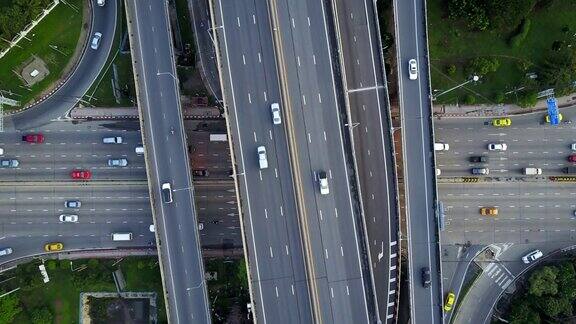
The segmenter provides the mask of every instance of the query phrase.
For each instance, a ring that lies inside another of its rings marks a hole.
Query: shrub
[[[524,91],[526,92],[521,92],[518,96],[517,103],[520,107],[524,108],[533,107],[535,106],[538,100],[536,91]]]
[[[531,20],[527,18],[522,21],[522,22],[514,35],[510,38],[508,43],[511,47],[515,48],[519,46],[525,39],[530,31],[531,21]]]
[[[472,105],[476,103],[476,97],[470,94],[467,94],[464,99],[464,103],[467,105]]]
[[[497,71],[500,65],[500,63],[498,59],[494,57],[479,57],[471,60],[467,67],[467,72],[472,75],[475,74],[483,76],[489,73]]]
[[[48,260],[46,263],[46,265],[47,269],[51,270],[55,270],[57,267],[56,261],[54,260]]]
[[[447,66],[446,69],[447,74],[451,76],[455,75],[457,70],[456,66],[453,64],[451,64]]]
[[[504,92],[497,92],[495,95],[494,100],[496,103],[500,103],[499,104],[504,102],[506,98]]]

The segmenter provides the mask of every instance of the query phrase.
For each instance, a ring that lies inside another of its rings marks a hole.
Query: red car
[[[72,179],[74,179],[89,180],[91,177],[91,172],[88,170],[76,170],[72,171],[70,175],[71,175]]]
[[[43,143],[44,141],[44,135],[40,133],[35,133],[37,134],[27,134],[23,136],[22,135],[22,140],[29,143]]]
[[[568,158],[568,161],[571,162],[576,162],[576,154],[572,155],[571,154]]]

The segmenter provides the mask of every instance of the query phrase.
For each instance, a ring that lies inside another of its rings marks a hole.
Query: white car
[[[329,187],[328,182],[327,175],[325,171],[322,171],[318,172],[318,180],[319,184],[320,192],[322,195],[325,195],[329,194]]]
[[[108,165],[112,167],[124,167],[128,165],[128,162],[126,158],[120,158],[118,159],[109,159],[108,161]]]
[[[73,214],[61,214],[59,218],[60,222],[67,222],[74,223],[78,222],[78,216]]]
[[[281,124],[281,118],[280,111],[280,107],[278,103],[272,103],[271,106],[271,110],[272,114],[273,122],[274,125],[278,125]]]
[[[97,0],[97,5],[100,6],[104,6],[105,4],[105,0]]]
[[[522,257],[522,261],[526,264],[528,264],[542,257],[543,255],[543,253],[539,250],[535,250]]]
[[[91,42],[91,47],[93,50],[97,50],[99,46],[101,39],[102,35],[103,34],[99,32],[95,32]]]
[[[416,59],[410,59],[408,63],[409,63],[409,79],[412,80],[416,80],[418,76],[418,70],[417,63]]]
[[[576,151],[576,143],[572,143],[574,144],[571,144],[571,150]]]
[[[8,247],[7,248],[1,249],[0,250],[0,256],[5,256],[9,255],[13,252],[12,248]]]
[[[264,169],[268,168],[267,154],[264,146],[259,146],[257,149],[258,158],[259,164],[260,169]]]
[[[0,148],[0,155],[3,155],[4,153],[4,149],[2,148]]]
[[[507,144],[503,143],[492,143],[488,144],[488,150],[493,151],[506,151],[507,149]]]

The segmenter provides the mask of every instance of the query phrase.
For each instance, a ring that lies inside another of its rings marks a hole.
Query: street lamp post
[[[470,79],[460,84],[442,92],[436,95],[432,95],[432,101],[434,101],[440,96],[454,90],[463,86],[471,82],[476,82],[479,80],[479,76],[477,75],[473,75]]]

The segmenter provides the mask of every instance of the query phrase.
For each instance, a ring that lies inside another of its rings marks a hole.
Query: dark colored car
[[[562,170],[564,173],[569,174],[576,174],[576,167],[564,167]]]
[[[70,173],[72,179],[89,180],[91,177],[91,172],[88,170],[75,170]]]
[[[43,134],[39,133],[27,134],[23,136],[22,137],[22,141],[24,141],[30,143],[42,143],[44,142],[44,138]]]
[[[568,161],[571,162],[576,162],[576,154],[572,155],[571,154],[568,158]]]
[[[205,169],[197,169],[193,170],[193,176],[196,176],[205,177],[209,176],[209,171]]]
[[[424,288],[429,288],[431,284],[431,280],[430,269],[427,267],[422,267],[421,270],[422,284]]]
[[[488,156],[471,156],[469,159],[470,162],[475,163],[488,163]]]

